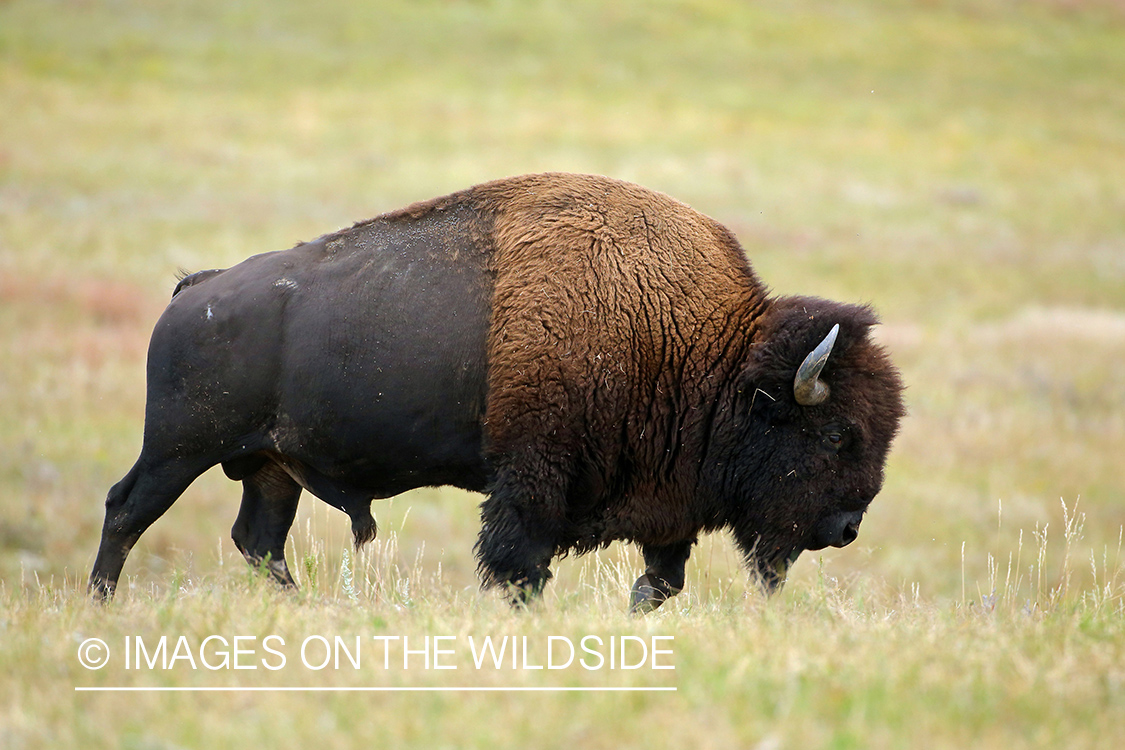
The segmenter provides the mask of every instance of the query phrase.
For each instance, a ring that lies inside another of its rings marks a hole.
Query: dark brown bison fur
[[[809,529],[845,485],[851,495],[846,506],[862,510],[882,485],[882,452],[894,434],[901,411],[898,376],[881,350],[867,341],[867,329],[877,322],[870,309],[805,298],[770,299],[732,235],[716,222],[667,197],[626,183],[549,175],[482,189],[488,205],[503,206],[494,219],[496,282],[489,345],[488,449],[498,474],[484,509],[479,549],[485,581],[505,580],[530,557],[540,558],[543,575],[550,556],[572,550],[583,552],[622,538],[655,549],[695,539],[698,532],[730,525],[747,555],[769,555],[768,579],[780,563],[775,554],[793,555],[793,529]],[[867,475],[840,482],[816,463],[778,449],[770,430],[814,429],[805,408],[792,402],[793,370],[835,322],[843,328],[825,377],[839,396],[815,411],[873,431]],[[785,485],[819,480],[818,493],[792,498]]]
[[[287,332],[285,347],[303,352],[298,364],[320,372],[307,398],[332,410],[333,383],[347,376],[351,387],[379,393],[400,386],[398,402],[356,401],[357,423],[293,416],[313,413],[278,396],[264,410],[260,422],[232,420],[243,448],[208,453],[177,479],[218,462],[246,487],[235,535],[248,560],[269,551],[279,580],[292,582],[284,565],[284,540],[301,486],[351,514],[359,543],[375,533],[369,501],[424,484],[451,484],[487,492],[476,549],[483,583],[513,585],[521,598],[547,582],[551,557],[628,539],[641,545],[647,568],[634,590],[634,608],[653,608],[683,587],[685,562],[699,533],[729,527],[756,575],[772,590],[800,551],[850,542],[869,503],[881,487],[884,462],[902,413],[900,376],[868,333],[877,320],[870,308],[805,297],[772,297],[758,279],[733,235],[717,222],[664,195],[631,184],[594,176],[546,174],[506,179],[405,208],[282,253],[248,260],[246,270],[206,271],[181,280],[183,320],[196,320],[203,305],[227,292],[245,297],[267,287],[318,288],[321,296],[301,309],[301,292],[282,290],[276,325]],[[131,491],[124,481],[107,499],[106,560],[95,564],[90,585],[110,592],[120,569],[115,544],[130,546],[155,513],[125,513]],[[803,407],[794,397],[794,375],[802,360],[838,325],[837,341],[820,376],[832,395],[822,404]],[[228,348],[174,355],[166,370],[150,368],[149,414],[165,397],[152,381],[185,382],[179,359],[231,361]],[[432,444],[377,472],[371,466],[420,429]],[[450,393],[431,390],[418,359],[459,370]],[[178,427],[170,444],[150,452],[183,454],[182,443],[204,444]],[[298,314],[328,321],[366,320],[338,336],[330,323],[312,325]],[[339,354],[316,336],[345,338],[349,360],[335,368]],[[444,418],[412,424],[402,414],[424,414],[445,408]],[[158,332],[152,343],[159,362],[166,348]],[[365,380],[355,375],[358,361],[371,363]],[[387,367],[403,376],[384,389]],[[196,326],[172,316],[164,328]],[[294,340],[293,330],[311,331],[312,338]]]

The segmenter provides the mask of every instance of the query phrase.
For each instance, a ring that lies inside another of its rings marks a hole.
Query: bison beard
[[[732,235],[718,223],[659,193],[603,177],[547,174],[506,179],[412,206],[281,252],[255,256],[232,268],[184,277],[154,331],[149,353],[144,444],[134,468],[108,493],[102,540],[89,585],[98,596],[111,596],[131,546],[203,471],[218,463],[244,490],[232,537],[248,561],[293,586],[283,551],[302,488],[350,514],[357,546],[376,535],[370,502],[419,486],[451,485],[486,493],[476,550],[483,585],[507,587],[517,602],[542,590],[552,557],[625,540],[640,544],[646,567],[632,591],[632,610],[652,610],[684,587],[684,567],[699,533],[729,527],[755,576],[772,592],[802,551],[849,544],[882,481],[883,464],[903,412],[899,374],[867,333],[877,320],[869,308],[804,297],[770,297]]]

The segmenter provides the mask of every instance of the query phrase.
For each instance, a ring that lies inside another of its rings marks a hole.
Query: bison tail
[[[192,286],[221,273],[226,269],[213,269],[201,271],[193,273],[189,273],[182,267],[176,275],[178,282],[172,294],[173,298],[185,288]]]

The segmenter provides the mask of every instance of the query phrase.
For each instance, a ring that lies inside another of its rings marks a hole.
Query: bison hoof
[[[87,594],[90,599],[99,604],[108,602],[113,599],[117,583],[108,581],[103,578],[95,576],[88,582]]]
[[[505,585],[508,601],[515,609],[525,609],[538,601],[547,583],[552,577],[551,571],[542,565],[538,570],[529,575],[521,576],[507,581]]]
[[[656,609],[664,603],[670,594],[661,587],[646,574],[639,577],[632,588],[630,600],[630,613],[636,615],[646,614]]]

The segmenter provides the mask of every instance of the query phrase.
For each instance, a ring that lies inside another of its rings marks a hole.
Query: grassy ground
[[[1125,490],[1120,463],[1125,444],[1125,10],[1118,1],[620,2],[26,2],[0,2],[0,494],[0,745],[14,747],[349,746],[364,741],[422,746],[944,747],[1105,747],[1125,744]],[[715,537],[694,554],[688,591],[658,616],[638,622],[622,615],[627,590],[640,565],[629,549],[561,563],[543,606],[518,616],[476,591],[471,554],[479,497],[429,489],[374,507],[383,532],[377,549],[345,563],[347,519],[311,498],[303,501],[289,555],[306,591],[285,596],[249,576],[228,538],[239,489],[216,473],[205,476],[145,536],[125,567],[132,580],[112,608],[88,607],[81,592],[96,547],[105,492],[129,467],[140,445],[146,340],[178,270],[225,266],[417,200],[498,176],[546,169],[595,172],[635,180],[683,199],[735,229],[760,274],[777,290],[873,302],[883,315],[881,334],[907,378],[910,415],[860,539],[846,550],[803,557],[783,595],[765,603],[747,585],[728,539]],[[295,652],[306,636],[449,635],[461,647],[470,634],[550,637],[673,635],[675,670],[476,670],[462,660],[457,670],[304,669]],[[124,670],[124,637],[270,635],[289,644],[284,670]],[[675,693],[73,693],[73,686],[674,686]],[[103,638],[115,655],[105,671],[85,671],[74,656],[85,637]]]

